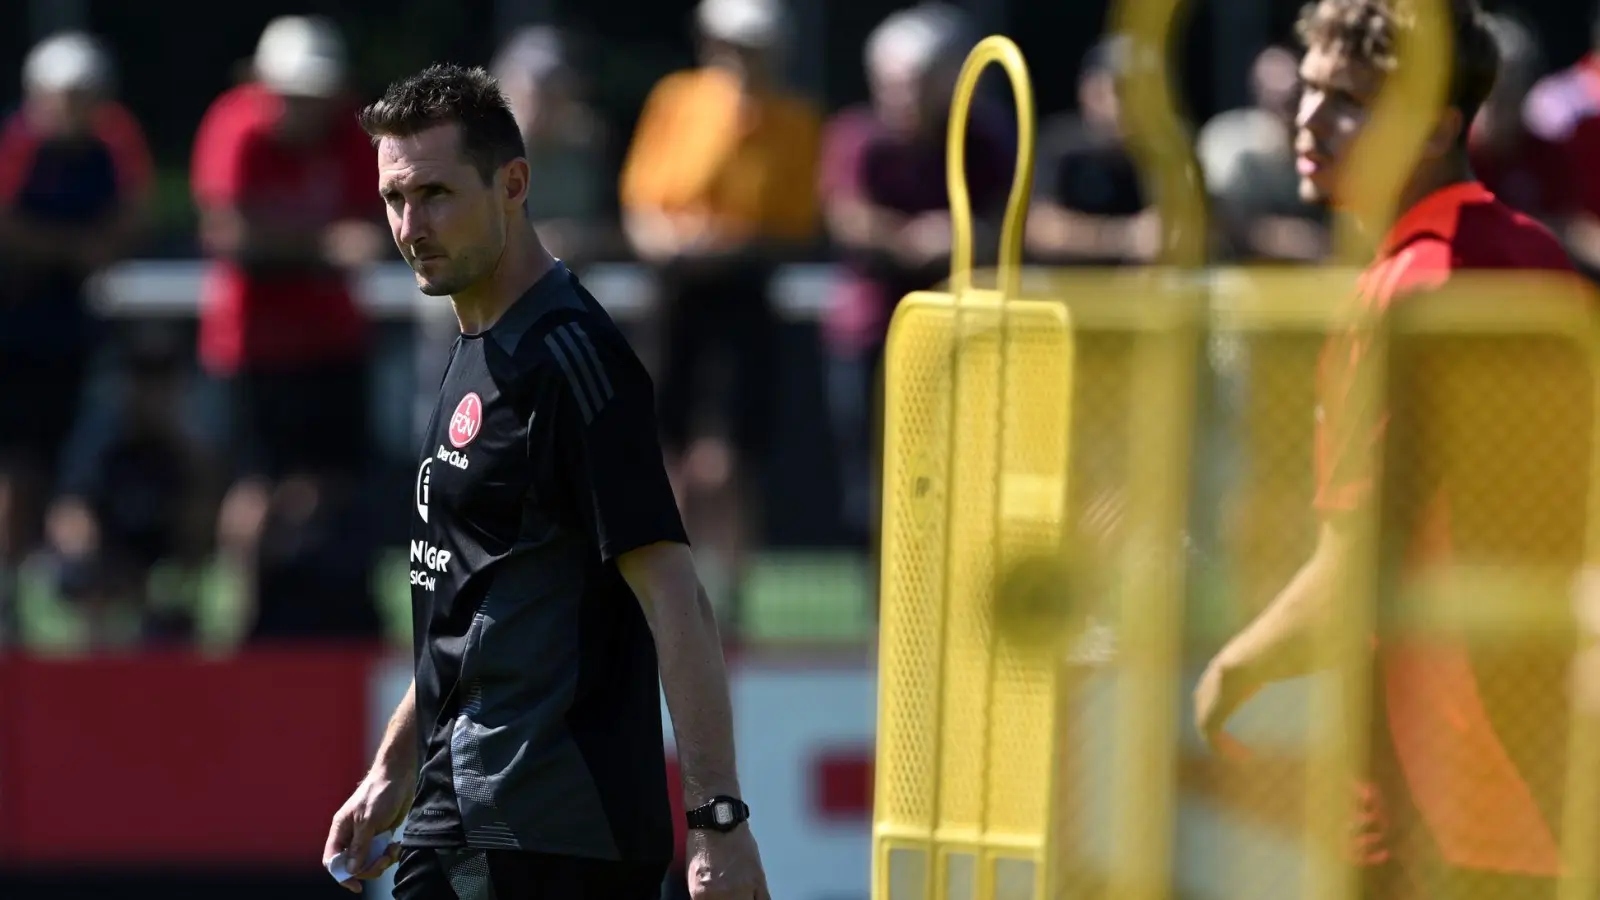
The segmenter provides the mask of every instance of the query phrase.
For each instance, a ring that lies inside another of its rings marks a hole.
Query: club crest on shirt
[[[478,393],[470,392],[459,401],[450,420],[448,439],[455,448],[462,449],[472,442],[481,430],[483,415],[483,405]]]

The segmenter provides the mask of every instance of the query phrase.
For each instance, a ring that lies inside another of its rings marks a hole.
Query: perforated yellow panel
[[[1062,578],[1073,346],[1065,307],[1059,304],[1000,300],[996,295],[972,293],[958,303],[949,295],[914,295],[903,302],[892,328],[887,365],[885,481],[876,834],[880,898],[992,897],[1013,900],[1043,898],[1055,735],[1054,686],[1068,599]]]
[[[1235,272],[1203,268],[1204,207],[1164,71],[1181,0],[1124,0],[1113,17],[1138,51],[1124,87],[1132,148],[1161,190],[1166,266],[1142,271],[1049,273],[1023,294],[1017,264],[1032,154],[1032,102],[1020,53],[1003,38],[984,41],[963,70],[951,120],[950,186],[955,241],[950,293],[912,295],[895,315],[888,352],[874,900],[1450,897],[1478,900],[1531,896],[1509,873],[1559,872],[1561,900],[1596,897],[1600,826],[1600,574],[1577,575],[1600,560],[1596,297],[1586,288],[1525,273],[1452,274],[1449,290],[1365,316],[1351,269]],[[1372,477],[1371,497],[1343,515],[1333,614],[1307,644],[1327,672],[1257,697],[1235,719],[1255,756],[1225,759],[1179,733],[1181,698],[1206,660],[1294,579],[1319,537],[1312,460],[1320,440]],[[1429,0],[1356,150],[1340,203],[1370,224],[1391,220],[1419,149],[1447,87],[1446,3]],[[961,175],[961,138],[978,67],[1004,62],[1020,107],[1019,169],[1003,231],[997,293],[972,290],[972,225]],[[1350,863],[1353,836],[1379,821],[1394,865],[1365,870]],[[1329,380],[1317,364],[1330,340],[1363,342],[1357,371]],[[1115,648],[1087,664],[1073,641],[1088,616],[1108,620]],[[1365,266],[1372,251],[1354,229],[1340,231],[1339,258]],[[1357,806],[1408,794],[1417,810],[1358,818]],[[1203,331],[1210,351],[1204,371],[1196,354]],[[1319,420],[1331,396],[1341,413]]]

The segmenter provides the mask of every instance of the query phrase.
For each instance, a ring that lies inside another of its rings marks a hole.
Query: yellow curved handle
[[[1003,66],[1011,82],[1018,119],[1017,154],[1014,178],[1003,222],[999,260],[999,287],[1007,297],[1019,293],[1023,233],[1026,223],[1033,180],[1036,127],[1034,101],[1028,69],[1020,49],[1007,37],[995,35],[984,39],[968,55],[954,89],[947,135],[947,185],[952,226],[951,293],[958,298],[970,288],[973,259],[973,216],[965,171],[966,131],[976,88],[983,69],[993,62]]]
[[[1120,0],[1112,11],[1112,32],[1128,42],[1128,58],[1122,71],[1120,88],[1129,151],[1139,165],[1140,173],[1155,201],[1163,234],[1159,262],[1186,267],[1205,266],[1209,255],[1207,197],[1194,149],[1193,129],[1181,113],[1179,98],[1174,90],[1169,49],[1185,21],[1189,0]]]

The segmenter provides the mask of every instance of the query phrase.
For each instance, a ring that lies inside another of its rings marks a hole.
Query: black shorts
[[[515,851],[460,849],[409,848],[403,850],[397,863],[393,900],[659,900],[667,864],[622,863]]]
[[[240,476],[263,476],[275,480],[291,474],[356,475],[370,465],[370,400],[365,359],[317,364],[293,371],[243,371],[229,379],[229,400],[232,425],[231,454]]]
[[[773,267],[761,261],[742,261],[705,269],[670,265],[658,272],[664,346],[658,375],[659,413],[664,448],[670,453],[681,453],[698,431],[699,419],[709,410],[746,462],[761,462],[769,451],[777,398],[777,322],[769,293]]]
[[[0,353],[0,468],[22,464],[48,473],[53,471],[76,422],[88,369],[88,359],[76,354],[25,356],[6,351]]]

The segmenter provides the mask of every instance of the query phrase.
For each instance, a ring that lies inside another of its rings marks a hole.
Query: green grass
[[[770,554],[758,559],[748,577],[739,627],[742,637],[766,641],[860,641],[870,639],[874,626],[870,573],[865,562],[847,553]],[[220,652],[238,645],[246,630],[237,581],[225,566],[213,564],[194,572],[166,566],[155,574],[154,594],[172,604],[193,604],[199,644],[205,650]],[[19,611],[23,643],[43,653],[74,654],[88,649],[87,632],[81,613],[54,593],[46,572],[33,567],[22,572]],[[399,647],[409,646],[411,635],[409,563],[404,550],[384,552],[374,570],[375,596],[387,638]],[[130,615],[113,622],[112,630],[119,643],[134,643],[137,626]]]

